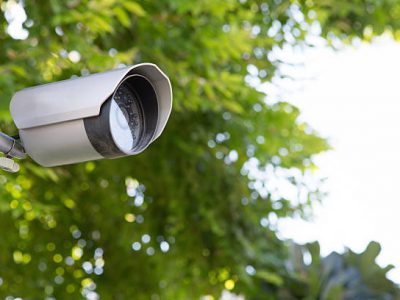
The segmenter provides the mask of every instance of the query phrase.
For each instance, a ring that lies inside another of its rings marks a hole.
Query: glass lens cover
[[[122,151],[127,153],[131,151],[139,142],[144,129],[144,122],[142,109],[136,95],[124,82],[116,91],[111,101],[110,114],[110,130],[115,143]]]

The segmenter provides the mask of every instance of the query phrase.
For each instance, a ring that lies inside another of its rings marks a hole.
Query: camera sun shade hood
[[[153,86],[157,94],[159,109],[159,117],[155,134],[152,141],[159,137],[165,126],[171,111],[172,105],[172,91],[170,82],[168,78],[156,65],[148,63],[144,63],[136,65],[87,76],[38,86],[25,89],[17,92],[11,100],[10,109],[13,119],[18,129],[26,129],[96,116],[99,115],[101,107],[106,100],[112,95],[119,84],[126,76],[137,74],[142,75],[149,79]]]
[[[151,84],[156,94],[158,109],[158,115],[154,133],[147,145],[160,136],[166,124],[170,114],[172,105],[172,91],[169,79],[155,64],[144,63],[128,67],[68,80],[38,86],[18,91],[11,100],[10,108],[11,114],[18,129],[21,140],[27,154],[40,165],[49,167],[107,158],[97,151],[89,139],[84,120],[94,117],[99,116],[104,103],[110,99],[122,81],[130,75],[139,75],[145,77]],[[141,148],[138,152],[131,154],[137,154],[145,149]]]

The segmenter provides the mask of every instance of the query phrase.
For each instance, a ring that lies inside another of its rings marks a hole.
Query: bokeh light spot
[[[141,248],[141,243],[139,242],[135,242],[131,244],[133,245],[131,246],[134,251],[139,251]]]
[[[71,255],[74,260],[78,260],[81,259],[81,258],[83,254],[83,250],[79,247],[78,246],[74,246],[71,251]]]
[[[53,257],[53,261],[57,263],[63,262],[62,261],[63,259],[61,254],[55,254]]]
[[[226,280],[224,284],[225,288],[228,290],[232,290],[235,286],[235,282],[231,279],[227,280]]]
[[[135,221],[135,219],[136,219],[134,214],[128,213],[127,212],[124,217],[127,222],[131,223]]]
[[[160,247],[161,251],[165,253],[166,252],[168,252],[170,247],[168,242],[164,241],[163,240],[160,244]]]

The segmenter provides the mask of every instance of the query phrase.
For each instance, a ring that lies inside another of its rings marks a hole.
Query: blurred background
[[[0,0],[0,130],[11,135],[16,133],[8,108],[12,95],[21,88],[144,62],[155,62],[173,80],[174,108],[165,132],[150,148],[138,156],[46,169],[29,160],[23,161],[19,174],[0,173],[0,298],[5,299],[293,299],[400,299],[399,245],[396,241],[396,230],[400,225],[397,215],[397,171],[399,167],[399,92],[396,81],[399,68],[400,2],[393,0],[336,0],[194,1],[66,0],[30,1]]]

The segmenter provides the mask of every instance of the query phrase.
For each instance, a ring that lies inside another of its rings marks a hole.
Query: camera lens
[[[92,117],[84,119],[84,124],[87,135],[91,143],[98,153],[104,157],[111,158],[129,155],[138,153],[144,150],[150,143],[155,134],[158,121],[158,102],[156,92],[149,80],[145,77],[141,75],[132,75],[125,78],[117,88],[113,95],[105,102],[101,108],[99,116]]]
[[[144,118],[142,109],[139,101],[126,83],[123,83],[118,89],[111,100],[110,115],[110,127],[112,136],[114,141],[121,150],[128,153],[129,152],[136,147],[139,142],[143,132],[144,126]]]

